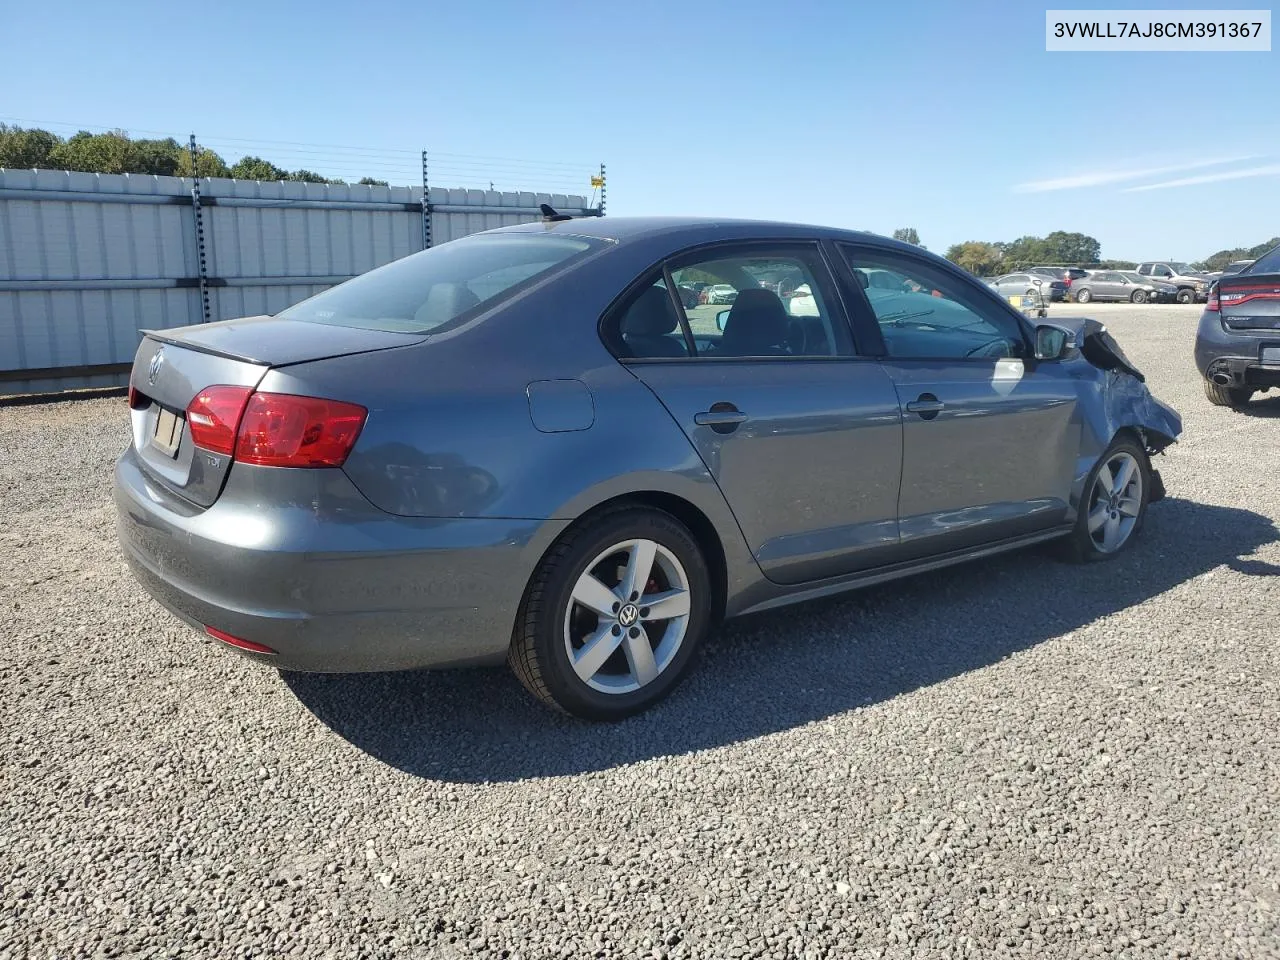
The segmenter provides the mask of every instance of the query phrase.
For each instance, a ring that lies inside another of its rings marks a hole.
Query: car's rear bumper
[[[116,462],[115,491],[119,540],[133,574],[153,597],[194,628],[208,627],[271,649],[275,654],[241,653],[290,671],[347,672],[441,667],[498,660],[505,654],[522,592],[545,541],[564,525],[561,521],[403,518],[387,514],[368,504],[340,470],[297,471],[234,465],[221,498],[207,510],[196,509],[154,483],[143,471],[131,448]]]
[[[1201,375],[1224,386],[1245,387],[1267,387],[1280,386],[1280,364],[1263,361],[1263,350],[1280,349],[1280,330],[1237,331],[1224,329],[1219,313],[1206,311],[1201,318],[1195,346],[1195,361]]]

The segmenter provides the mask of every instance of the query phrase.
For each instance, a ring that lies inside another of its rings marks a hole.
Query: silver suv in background
[[[1203,273],[1193,270],[1186,262],[1170,261],[1149,261],[1138,264],[1136,272],[1145,277],[1173,284],[1177,289],[1177,302],[1187,304],[1207,300],[1210,281]]]

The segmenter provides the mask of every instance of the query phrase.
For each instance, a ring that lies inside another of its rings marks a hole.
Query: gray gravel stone
[[[0,545],[9,561],[0,577],[0,958],[17,957],[747,957],[1280,957],[1280,662],[1274,630],[1280,608],[1280,397],[1258,402],[1244,415],[1205,402],[1190,357],[1198,308],[1090,306],[1187,422],[1185,439],[1158,463],[1169,489],[1135,549],[1113,563],[1075,568],[1038,549],[733,624],[706,647],[694,674],[672,700],[646,715],[608,728],[559,718],[534,705],[503,670],[342,678],[284,676],[227,654],[166,615],[134,585],[117,553],[109,494],[111,463],[126,440],[122,399],[0,408]]]

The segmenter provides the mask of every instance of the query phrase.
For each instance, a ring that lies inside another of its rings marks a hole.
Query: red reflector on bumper
[[[275,656],[278,652],[269,647],[233,636],[210,626],[206,626],[205,630],[208,635],[227,644],[251,652]]]

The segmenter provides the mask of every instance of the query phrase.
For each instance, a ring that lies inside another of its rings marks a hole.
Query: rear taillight
[[[197,446],[212,452],[227,455],[233,454],[236,443],[236,430],[252,391],[252,387],[224,385],[214,385],[201,390],[186,408],[186,419],[192,442]]]
[[[337,467],[342,465],[356,442],[367,416],[367,410],[362,406],[336,401],[309,397],[268,393],[255,393],[249,400],[240,423],[234,456],[239,462],[267,466],[290,467]]]
[[[277,651],[267,646],[243,639],[219,630],[210,626],[205,626],[205,632],[211,637],[234,647],[251,652],[267,655],[276,655]]]
[[[1220,308],[1219,293],[1216,285],[1211,288],[1205,307],[1206,311],[1219,312]]]
[[[147,398],[138,390],[134,386],[130,385],[128,389],[128,404],[131,409],[141,409],[147,406],[149,402]]]
[[[1065,286],[1070,289],[1072,282],[1072,278],[1069,276],[1065,276],[1064,279]]]

